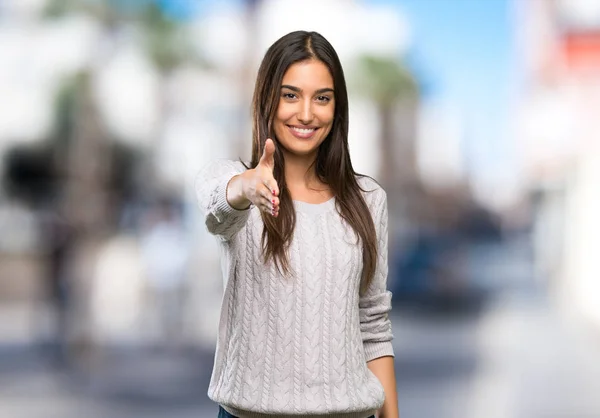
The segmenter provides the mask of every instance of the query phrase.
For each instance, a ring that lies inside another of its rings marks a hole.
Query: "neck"
[[[285,179],[288,187],[293,188],[301,187],[306,188],[314,187],[319,181],[316,174],[316,167],[312,165],[316,158],[316,152],[314,155],[300,156],[288,153],[284,153],[285,163]]]

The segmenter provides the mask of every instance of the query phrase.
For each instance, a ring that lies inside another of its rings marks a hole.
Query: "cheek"
[[[324,141],[327,137],[331,131],[331,129],[333,126],[334,110],[332,109],[323,109],[323,112],[320,114],[319,119],[320,119],[324,129],[323,130],[323,134],[322,140]]]
[[[295,111],[293,107],[285,103],[280,103],[277,110],[275,117],[278,122],[284,123],[290,119],[295,113]]]
[[[319,118],[322,124],[328,126],[328,129],[330,129],[333,123],[334,117],[334,109],[332,108],[326,108],[319,114]]]
[[[289,117],[288,116],[286,111],[285,106],[279,105],[274,117],[273,124],[273,129],[275,134],[280,140],[284,130],[285,126],[284,126]]]
[[[286,120],[285,115],[278,111],[275,116],[274,121],[274,125],[273,127],[275,132],[278,136],[282,133]]]
[[[331,123],[333,121],[335,112],[335,103],[330,103],[326,106],[322,106],[317,108],[317,112],[321,121],[327,123],[327,122]]]

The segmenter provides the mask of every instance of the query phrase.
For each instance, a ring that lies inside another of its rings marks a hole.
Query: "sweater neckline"
[[[304,213],[313,214],[319,214],[324,213],[335,207],[335,197],[331,197],[330,199],[324,202],[320,203],[310,203],[298,200],[293,200],[294,205],[297,211]]]

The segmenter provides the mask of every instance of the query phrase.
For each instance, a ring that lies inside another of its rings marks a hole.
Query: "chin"
[[[290,154],[296,156],[309,156],[317,153],[318,148],[313,148],[315,149],[287,149],[288,154]]]
[[[320,145],[320,141],[315,147],[316,142],[304,143],[298,143],[296,139],[292,139],[294,140],[284,142],[280,142],[281,146],[289,153],[301,156],[305,156],[313,154],[317,152]]]

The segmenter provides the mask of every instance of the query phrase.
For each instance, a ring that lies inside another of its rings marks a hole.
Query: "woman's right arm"
[[[233,161],[223,160],[218,160],[205,166],[196,176],[194,185],[198,204],[200,209],[204,215],[204,222],[209,232],[221,239],[225,240],[229,240],[241,229],[248,219],[250,211],[238,209],[229,203],[227,197],[228,184],[232,178],[241,174],[245,169],[241,163]]]
[[[277,184],[273,177],[273,161],[274,145],[268,139],[263,156],[255,169],[246,170],[241,163],[227,160],[220,160],[207,165],[197,174],[195,181],[195,190],[199,206],[205,217],[205,223],[210,233],[224,240],[229,240],[242,228],[248,219],[251,205],[255,205],[260,209],[276,216],[279,208],[278,189]]]

